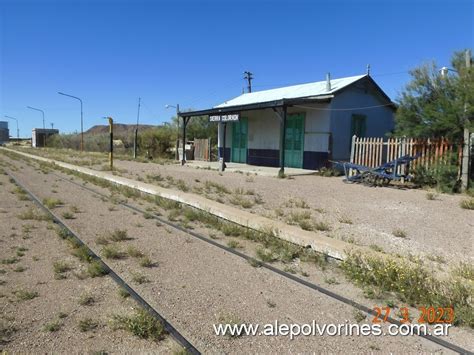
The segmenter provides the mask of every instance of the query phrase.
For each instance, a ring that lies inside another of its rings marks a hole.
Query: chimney
[[[330,77],[330,73],[327,73],[326,78],[326,91],[331,91],[331,84]]]

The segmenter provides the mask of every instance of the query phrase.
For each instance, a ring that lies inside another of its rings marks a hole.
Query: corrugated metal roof
[[[237,97],[227,101],[214,107],[221,108],[232,106],[246,105],[251,104],[274,101],[284,99],[289,99],[311,97],[325,95],[329,95],[353,83],[366,76],[367,75],[358,75],[360,76],[355,76],[336,79],[331,79],[331,91],[326,91],[326,80],[298,85],[294,85],[285,87],[249,93],[245,93]]]

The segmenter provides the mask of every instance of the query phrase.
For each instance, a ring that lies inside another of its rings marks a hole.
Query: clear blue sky
[[[323,80],[327,71],[333,78],[363,74],[367,63],[371,64],[373,77],[393,100],[409,79],[407,71],[425,61],[435,60],[440,66],[447,65],[453,51],[473,47],[473,4],[472,0],[330,1],[303,0],[253,1],[222,0],[218,1],[109,1],[46,1],[0,0],[0,120],[4,119],[4,114],[20,118],[21,136],[30,136],[32,127],[41,127],[41,113],[26,109],[27,105],[45,109],[47,127],[51,121],[62,131],[70,132],[80,129],[79,102],[56,94],[59,90],[84,99],[84,129],[106,122],[100,118],[109,114],[119,123],[132,123],[136,121],[138,96],[142,97],[141,123],[156,124],[169,120],[174,113],[173,109],[165,110],[164,105],[179,103],[183,109],[207,108],[240,94],[244,86],[243,71],[249,70],[254,73],[254,91],[291,84]],[[11,123],[11,134],[16,129]]]

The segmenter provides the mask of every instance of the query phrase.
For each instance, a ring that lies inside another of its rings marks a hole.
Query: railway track
[[[168,226],[220,249],[237,256],[247,261],[258,262],[260,266],[280,276],[313,290],[370,315],[378,315],[374,310],[343,296],[318,285],[307,281],[292,274],[281,270],[269,264],[258,261],[254,258],[234,249],[218,243],[212,239],[181,226],[155,214],[149,212],[127,203],[123,202],[117,203],[125,208],[142,214],[147,213],[151,215],[154,219]],[[121,278],[97,255],[89,249],[92,256],[101,262],[114,280],[118,284],[125,288],[139,304],[164,324],[166,329],[189,353],[197,354],[200,352],[188,341],[170,324]],[[433,335],[418,333],[419,336],[429,341],[460,354],[470,354],[470,351]],[[50,214],[55,222],[69,230],[79,243],[84,244],[77,235],[67,227],[67,225],[56,216],[45,206],[41,202],[33,193],[24,186],[10,173],[7,174],[14,179],[16,183],[26,191],[38,205]],[[51,173],[58,178],[83,190],[96,195],[104,199],[110,200],[109,196],[71,180],[67,179],[56,173]],[[397,325],[403,324],[396,319],[389,317],[385,321]]]
[[[258,262],[260,266],[272,272],[313,290],[321,293],[331,298],[343,303],[351,306],[356,309],[371,315],[376,316],[378,312],[368,307],[316,284],[307,281],[290,273],[286,272],[271,265],[260,261],[235,249],[228,247],[200,234],[181,226],[155,214],[151,213],[152,217],[158,221],[186,234],[241,258],[248,261]],[[418,335],[423,338],[460,354],[471,354],[472,352],[438,337],[427,334],[419,333]],[[65,178],[55,173],[52,173],[58,178],[91,193],[106,199],[110,201],[110,197],[95,190]],[[124,202],[118,204],[132,211],[144,214],[149,212]],[[385,321],[399,326],[403,324],[400,321],[391,317],[387,317]]]
[[[94,261],[98,261],[106,272],[115,282],[118,285],[127,291],[134,300],[155,319],[161,322],[166,332],[172,336],[186,351],[189,354],[198,355],[202,353],[189,341],[170,323],[121,277],[99,256],[90,249],[87,244],[83,242],[79,236],[63,221],[41,202],[39,198],[34,194],[23,184],[19,182],[17,178],[7,171],[8,176],[14,180],[16,184],[24,190],[30,197],[36,205],[37,205],[49,215],[50,215],[54,223],[68,231],[69,235],[77,244],[86,248],[88,253]]]

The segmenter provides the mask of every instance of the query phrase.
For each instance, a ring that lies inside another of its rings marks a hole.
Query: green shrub
[[[454,193],[459,191],[460,185],[460,181],[458,172],[459,170],[457,163],[457,157],[453,154],[447,154],[436,163],[428,168],[424,166],[418,166],[412,171],[413,177],[413,183],[420,186],[436,188],[439,191],[446,193]]]

